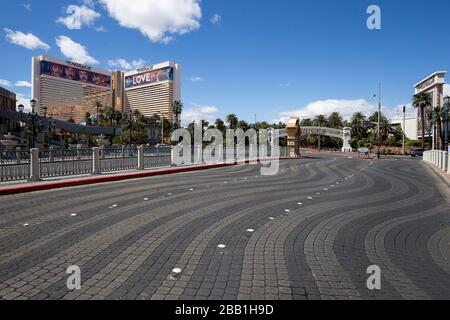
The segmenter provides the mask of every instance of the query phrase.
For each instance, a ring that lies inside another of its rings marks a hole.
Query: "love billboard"
[[[150,84],[154,84],[166,81],[173,81],[174,77],[174,72],[172,67],[168,67],[160,69],[149,71],[126,77],[125,82],[125,88],[127,89],[131,88]]]

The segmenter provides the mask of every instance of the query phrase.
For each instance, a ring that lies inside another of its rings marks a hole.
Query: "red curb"
[[[249,163],[243,161],[238,163],[227,163],[211,165],[205,165],[193,167],[174,168],[157,170],[145,172],[130,173],[105,176],[97,176],[90,178],[86,178],[70,180],[29,185],[25,186],[20,186],[5,188],[0,188],[0,196],[34,192],[78,186],[126,180],[155,176],[188,172],[212,169],[233,166]],[[302,158],[280,158],[280,160],[298,160]],[[269,158],[264,160],[270,160]]]

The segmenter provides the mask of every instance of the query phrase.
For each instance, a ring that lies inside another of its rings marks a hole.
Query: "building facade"
[[[17,110],[16,109],[16,94],[5,89],[1,87],[0,88],[0,109],[5,109],[13,111]],[[12,126],[14,125],[13,121],[5,119],[0,119],[0,138],[5,134],[6,134],[13,131],[13,127]]]
[[[404,133],[406,138],[412,140],[418,140],[418,121],[416,116],[410,117],[412,116],[408,116],[407,118],[406,116],[403,122],[403,118],[396,118],[390,119],[391,123],[394,125],[399,125]]]
[[[42,111],[46,108],[48,116],[65,121],[72,119],[76,122],[82,122],[85,118],[86,112],[94,116],[97,112],[97,106],[111,107],[120,112],[124,113],[130,110],[138,110],[145,116],[150,117],[156,114],[162,114],[167,120],[175,121],[171,103],[181,99],[181,66],[173,62],[166,62],[129,72],[100,70],[84,65],[43,55],[32,58],[32,97],[37,100],[37,112],[42,115]]]
[[[112,106],[112,73],[108,71],[93,68],[89,66],[83,65],[46,56],[39,56],[32,59],[32,97],[37,100],[36,111],[42,115],[43,108],[47,108],[47,114],[53,118],[66,121],[72,119],[78,122],[84,120],[86,113],[95,114],[98,102],[103,106]]]
[[[422,115],[419,108],[417,108],[417,123],[418,131],[417,135],[418,139],[429,138],[434,136],[432,126],[432,120],[429,119],[429,114],[438,106],[443,106],[444,91],[444,87],[446,84],[445,76],[447,72],[445,71],[437,71],[427,77],[421,81],[414,85],[415,95],[423,92],[427,93],[431,96],[432,102],[430,106],[426,107],[424,111],[424,115]],[[425,118],[425,128],[422,128],[422,116],[426,117]]]
[[[165,119],[169,119],[174,124],[176,120],[173,112],[172,105],[174,101],[181,100],[181,65],[169,61],[125,73],[124,77],[125,103],[125,112],[132,110],[139,110],[145,117],[151,117],[156,114],[162,114]]]

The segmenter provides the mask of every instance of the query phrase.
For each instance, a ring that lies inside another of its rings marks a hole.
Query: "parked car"
[[[422,149],[413,149],[410,151],[410,155],[413,157],[423,156],[424,150]]]

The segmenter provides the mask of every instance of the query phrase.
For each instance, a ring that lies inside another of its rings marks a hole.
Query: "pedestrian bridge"
[[[342,152],[351,152],[352,150],[350,145],[351,135],[351,128],[346,127],[342,129],[338,129],[325,127],[309,126],[300,126],[299,123],[298,118],[293,117],[290,121],[291,124],[295,124],[297,126],[297,130],[282,129],[278,132],[280,137],[288,137],[288,140],[295,140],[299,141],[301,135],[310,135],[327,136],[343,140]]]

